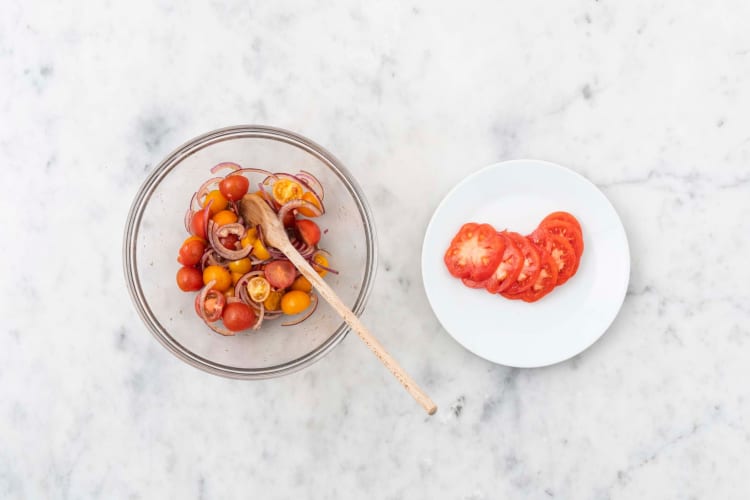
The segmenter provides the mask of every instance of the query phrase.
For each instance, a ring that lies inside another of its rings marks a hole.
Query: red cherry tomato
[[[444,256],[444,261],[450,273],[457,278],[465,278],[477,282],[487,279],[497,267],[504,252],[505,240],[499,236],[493,227],[487,224],[468,223],[463,225],[452,241]]]
[[[279,289],[285,289],[292,285],[296,276],[296,270],[294,266],[291,262],[283,260],[277,260],[271,262],[265,266],[264,271],[265,277],[274,288]]]
[[[209,202],[203,209],[194,213],[191,220],[191,229],[193,234],[202,238],[206,240],[207,234],[207,230],[208,222],[210,215],[210,206],[212,206],[212,202]]]
[[[179,251],[178,262],[185,266],[193,266],[199,263],[202,257],[206,247],[205,243],[194,237],[190,237],[184,242]]]
[[[219,183],[219,189],[222,195],[227,199],[231,201],[238,201],[247,193],[249,186],[249,180],[241,175],[229,175]]]
[[[251,327],[256,323],[257,319],[255,311],[247,305],[241,302],[233,302],[225,306],[222,315],[222,319],[226,328],[232,331],[239,331],[247,329]]]
[[[201,271],[192,267],[183,267],[178,270],[176,277],[176,280],[179,288],[184,291],[193,291],[200,290],[203,286],[203,280]]]
[[[301,238],[307,245],[314,246],[321,240],[321,232],[319,226],[315,222],[304,219],[296,222],[296,226]]]
[[[239,237],[234,234],[230,234],[225,237],[219,239],[220,243],[226,248],[232,250],[237,250],[237,244],[240,240]]]
[[[226,302],[226,296],[222,293],[212,289],[207,292],[204,307],[207,321],[212,322],[216,321],[221,318],[223,309],[224,309]],[[200,318],[201,315],[200,308],[200,294],[197,294],[194,303],[196,312]]]

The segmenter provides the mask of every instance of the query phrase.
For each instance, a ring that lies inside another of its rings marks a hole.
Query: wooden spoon
[[[292,245],[282,224],[278,217],[263,199],[254,194],[246,194],[240,202],[240,212],[245,220],[260,225],[266,242],[283,253],[319,292],[322,296],[354,331],[367,346],[398,380],[414,399],[431,415],[436,412],[437,407],[429,397],[389,354],[376,338],[372,335],[353,312],[347,307],[330,287]]]

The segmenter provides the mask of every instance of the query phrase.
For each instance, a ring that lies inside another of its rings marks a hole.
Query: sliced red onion
[[[310,317],[314,313],[316,309],[318,304],[318,300],[316,294],[310,293],[311,303],[308,307],[308,311],[301,318],[288,322],[282,323],[281,326],[293,326],[301,323]]]
[[[202,184],[197,192],[197,200],[200,204],[201,199],[207,194],[212,184],[217,183],[224,179],[221,177],[215,177],[208,180]]]
[[[197,190],[193,195],[190,202],[190,209],[194,211],[199,209],[201,208],[197,198]]]
[[[290,237],[290,241],[295,248],[302,256],[306,258],[311,257],[316,250],[314,246],[309,245],[302,241],[297,238],[297,237],[293,235]]]
[[[259,330],[263,322],[265,313],[265,308],[263,304],[261,302],[258,314],[258,318],[255,325],[251,328],[254,330]]]
[[[235,286],[235,296],[242,298],[243,293],[243,291],[248,300],[246,302],[249,306],[252,301],[247,294],[246,286],[247,282],[250,279],[256,276],[260,276],[264,274],[264,272],[260,270],[255,271],[251,271],[245,274],[239,278]]]
[[[189,208],[186,212],[185,216],[184,221],[185,228],[188,233],[191,233],[190,222],[191,224],[193,213],[192,209]]]
[[[318,197],[322,201],[324,198],[324,190],[322,185],[316,177],[312,174],[304,170],[300,170],[296,177],[303,180]]]
[[[209,221],[208,233],[209,242],[217,254],[226,259],[231,260],[239,260],[249,255],[253,247],[249,245],[238,250],[234,250],[228,249],[220,242],[220,238],[226,237],[230,234],[235,234],[240,238],[244,236],[245,230],[243,225],[238,223],[228,224],[221,226],[217,226],[213,221]]]
[[[293,200],[286,203],[282,205],[277,214],[279,219],[283,223],[284,218],[290,210],[293,210],[301,208],[305,208],[310,210],[316,217],[322,214],[321,210],[317,207],[311,203],[301,199],[299,200]]]
[[[242,302],[243,301],[239,298],[235,296],[230,296],[232,297],[227,297],[226,300],[227,304],[232,303]]]
[[[216,165],[210,169],[211,174],[216,174],[220,170],[224,169],[228,169],[232,171],[236,171],[241,169],[240,165],[232,162],[223,162]]]
[[[227,175],[229,176],[234,175],[246,174],[244,173],[251,174],[251,173],[256,174],[264,175],[267,177],[274,177],[274,174],[269,171],[263,169],[253,168],[241,168]]]

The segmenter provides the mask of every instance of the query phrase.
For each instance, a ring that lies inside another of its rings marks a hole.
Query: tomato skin
[[[542,247],[551,255],[556,264],[557,276],[557,285],[562,285],[571,277],[575,274],[579,262],[574,249],[567,239],[560,235],[551,233],[541,230],[535,230],[529,237],[536,246]]]
[[[206,233],[211,203],[201,210],[195,212],[192,217],[190,226],[192,234],[193,234],[201,238],[206,239],[207,235]]]
[[[226,302],[226,295],[215,290],[213,288],[207,292],[204,307],[206,315],[206,320],[210,322],[214,322],[221,318],[223,309],[224,309]],[[201,317],[200,306],[200,294],[197,294],[194,303],[195,309],[198,316]]]
[[[548,221],[559,220],[567,222],[575,226],[578,231],[582,233],[581,225],[580,224],[576,217],[569,213],[564,211],[558,211],[549,214],[544,218],[540,224],[540,226]]]
[[[309,294],[296,290],[285,293],[281,300],[281,308],[284,314],[291,315],[299,314],[310,306],[311,300]]]
[[[559,219],[553,219],[551,220],[547,220],[540,224],[539,229],[554,234],[560,235],[567,239],[568,241],[573,247],[577,257],[579,260],[584,250],[584,245],[582,233],[576,226],[575,224]]]
[[[263,303],[266,310],[271,311],[280,311],[280,305],[283,294],[279,291],[271,291],[269,295]]]
[[[176,281],[179,288],[183,291],[195,291],[200,290],[203,286],[202,274],[198,269],[191,267],[181,267],[178,271],[176,277]]]
[[[177,260],[184,266],[193,266],[199,263],[206,248],[205,243],[194,237],[186,239],[180,249]]]
[[[218,212],[224,210],[228,204],[228,200],[224,197],[220,191],[216,190],[209,192],[203,200],[202,205],[204,208],[210,204],[209,212],[211,216],[212,216]]]
[[[296,226],[301,238],[307,245],[314,246],[321,240],[321,232],[319,226],[315,222],[304,219],[296,221]]]
[[[237,222],[238,218],[236,214],[229,210],[218,211],[212,218],[213,222],[220,226]]]
[[[253,249],[251,254],[260,260],[267,260],[271,258],[271,254],[270,254],[260,238],[256,238],[252,243]]]
[[[500,263],[493,274],[485,281],[484,285],[488,292],[495,294],[500,293],[508,289],[517,279],[522,269],[524,260],[523,254],[513,240],[507,236],[507,232],[500,232],[500,236],[504,238],[506,242],[506,246]]]
[[[238,201],[248,192],[249,186],[249,180],[243,176],[238,174],[239,175],[229,175],[219,183],[219,189],[221,193],[227,200],[234,201]]]
[[[249,258],[244,258],[228,262],[228,266],[231,272],[241,273],[244,274],[250,271],[252,267],[252,263]]]
[[[291,286],[291,289],[306,292],[310,292],[313,288],[311,283],[305,276],[300,276],[295,279]]]
[[[522,267],[515,281],[510,284],[503,293],[503,296],[519,294],[532,286],[540,273],[541,258],[537,249],[526,237],[514,232],[509,232],[505,235],[511,239],[521,252],[523,256],[523,260]]]
[[[316,253],[313,257],[311,265],[317,272],[321,277],[325,277],[328,273],[328,271],[322,268],[315,265],[316,264],[327,267],[329,266],[329,262],[326,256],[321,253]]]
[[[267,264],[264,269],[264,273],[265,277],[274,288],[281,289],[285,289],[291,286],[295,279],[296,275],[296,269],[291,262],[284,260],[276,260]]]
[[[472,281],[477,282],[487,279],[496,269],[504,252],[505,242],[498,234],[493,227],[488,224],[479,224],[471,222],[463,225],[453,239],[444,256],[444,262],[449,272],[457,278],[466,278]]]
[[[234,234],[229,234],[223,238],[219,238],[219,242],[226,248],[232,250],[237,250],[236,246],[240,239]]]
[[[462,278],[462,283],[466,286],[470,288],[477,289],[485,288],[487,280],[479,281],[474,281],[466,278]]]
[[[257,316],[254,310],[247,305],[241,302],[234,302],[226,305],[223,310],[222,315],[222,319],[226,328],[231,331],[240,331],[245,330],[253,326],[257,321]]]
[[[226,291],[232,284],[232,278],[230,272],[221,266],[211,265],[204,268],[202,277],[204,285],[212,281],[215,281],[213,288],[221,292]]]

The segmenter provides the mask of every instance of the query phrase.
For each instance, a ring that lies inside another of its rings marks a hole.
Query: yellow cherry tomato
[[[301,199],[310,203],[317,207],[317,208],[323,210],[319,202],[317,197],[312,193],[308,191],[303,194]],[[299,213],[307,217],[316,217],[316,215],[310,208],[302,207],[298,209]]]
[[[252,267],[252,264],[249,258],[244,258],[229,262],[228,266],[231,272],[244,274],[250,271]]]
[[[279,179],[274,183],[272,191],[275,201],[281,204],[283,204],[293,200],[301,199],[303,195],[303,191],[302,186],[298,183],[288,179]]]
[[[285,293],[281,300],[281,308],[284,314],[291,315],[299,314],[310,306],[311,300],[309,294],[296,290]]]
[[[295,290],[309,293],[312,289],[312,284],[304,276],[298,276],[292,284],[290,289]]]
[[[257,228],[253,227],[248,229],[243,237],[240,241],[243,248],[253,244],[257,237]]]
[[[224,292],[224,294],[227,298],[236,296],[235,295],[234,290],[234,288],[230,287],[229,289]]]
[[[209,209],[209,212],[211,216],[225,209],[228,204],[228,200],[223,196],[219,190],[214,190],[209,192],[203,200],[202,205],[203,207],[207,206],[210,201],[211,205]]]
[[[213,222],[220,226],[237,222],[238,218],[236,214],[228,210],[221,210],[215,214],[212,218]]]
[[[323,278],[328,272],[324,269],[315,266],[316,263],[324,266],[328,267],[329,265],[328,259],[323,254],[319,253],[313,257],[313,264],[312,266],[317,272]]]
[[[232,285],[236,285],[239,280],[245,273],[232,272],[230,273],[231,275]]]
[[[232,284],[232,277],[229,272],[221,266],[211,265],[205,268],[203,272],[203,280],[204,284],[208,284],[212,280],[217,281],[213,288],[221,292],[228,290]]]
[[[265,309],[271,311],[277,311],[279,310],[282,297],[282,293],[278,291],[272,291],[267,298],[263,302]]]
[[[199,236],[197,236],[193,235],[184,240],[183,245],[187,244],[189,242],[193,241],[197,241],[204,244],[204,245],[207,244],[207,240]]]
[[[250,279],[247,284],[247,290],[251,299],[257,303],[263,302],[270,297],[271,289],[270,283],[264,278],[260,276],[257,276]]]
[[[254,255],[257,259],[264,260],[270,259],[271,255],[266,248],[260,238],[258,238],[252,243],[253,247],[252,255]]]

